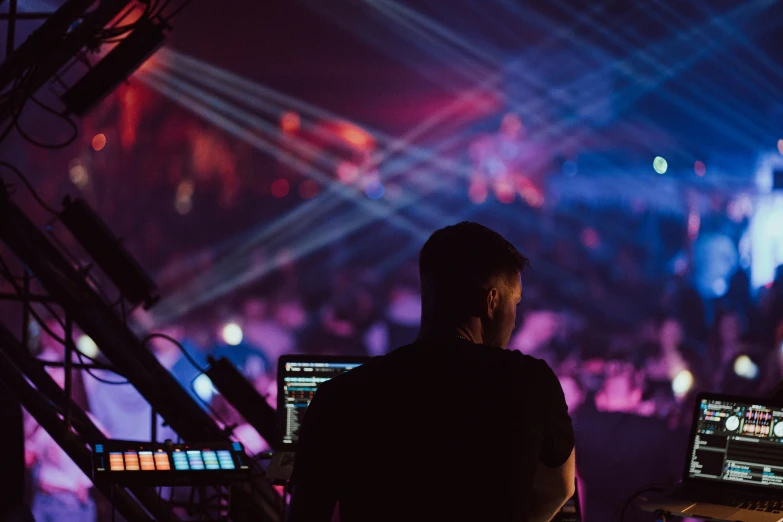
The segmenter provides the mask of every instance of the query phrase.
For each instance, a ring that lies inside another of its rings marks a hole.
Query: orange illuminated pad
[[[161,451],[154,453],[154,462],[156,470],[170,470],[169,458],[167,453]]]
[[[132,470],[140,470],[139,458],[137,452],[125,452],[124,457],[125,455],[125,470],[131,471]]]
[[[139,460],[140,464],[141,470],[155,470],[155,466],[153,458],[153,455],[151,451],[140,451],[138,455]]]
[[[109,458],[109,465],[111,471],[120,471],[124,470],[124,462],[122,453],[110,453]]]

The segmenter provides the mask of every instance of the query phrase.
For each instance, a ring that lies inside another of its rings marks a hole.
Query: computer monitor
[[[278,405],[277,412],[283,446],[292,449],[297,444],[299,429],[305,412],[320,384],[361,365],[368,361],[371,357],[327,356],[287,355],[280,357],[278,365]]]
[[[765,486],[783,492],[783,408],[771,405],[762,399],[749,399],[737,397],[703,394],[698,398],[685,473],[686,480],[692,480],[730,483],[734,485]]]

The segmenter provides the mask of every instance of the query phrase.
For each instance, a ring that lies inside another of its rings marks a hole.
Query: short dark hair
[[[506,276],[510,278],[520,275],[529,265],[529,261],[513,245],[497,232],[478,223],[466,221],[440,229],[433,233],[425,243],[420,253],[419,263],[420,275],[422,282],[426,281],[434,287],[436,293],[450,294],[471,285],[480,285],[496,276]]]

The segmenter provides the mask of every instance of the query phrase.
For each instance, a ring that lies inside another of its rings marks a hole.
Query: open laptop
[[[283,483],[290,478],[294,463],[296,446],[300,427],[306,410],[320,384],[361,365],[371,359],[370,357],[344,356],[284,355],[279,358],[277,378],[277,420],[282,442],[280,449],[273,455],[266,473],[267,477],[277,483]]]
[[[715,394],[700,394],[697,398],[682,483],[669,492],[657,497],[643,498],[639,506],[642,510],[694,518],[750,522],[783,522],[783,408],[763,399],[758,399]]]

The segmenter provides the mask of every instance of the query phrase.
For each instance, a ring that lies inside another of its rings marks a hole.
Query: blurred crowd
[[[759,396],[771,394],[783,377],[783,278],[778,278],[757,300],[743,301],[732,295],[716,304],[712,321],[697,321],[694,314],[677,314],[676,309],[689,311],[701,301],[687,287],[678,289],[674,296],[658,296],[660,300],[678,306],[649,315],[635,328],[607,328],[574,309],[547,307],[546,291],[530,276],[523,281],[526,308],[508,348],[547,360],[560,378],[577,433],[578,467],[590,520],[613,515],[619,499],[629,496],[637,486],[653,482],[674,482],[679,478],[693,396],[700,390]],[[276,404],[276,361],[285,353],[381,355],[416,338],[420,311],[417,281],[410,270],[386,287],[366,278],[339,278],[334,292],[321,306],[313,307],[301,293],[283,290],[273,296],[247,295],[234,308],[228,307],[156,329],[176,339],[199,366],[206,366],[208,356],[229,358],[275,408]],[[96,512],[89,480],[77,469],[44,431],[29,421],[27,459],[34,483],[32,505],[38,520],[93,520]],[[74,396],[111,438],[150,440],[151,411],[142,397],[118,378],[102,370],[76,373]],[[253,454],[270,449],[265,442],[210,385],[176,345],[162,338],[151,339],[149,348],[201,405],[210,411],[222,426],[234,426],[234,436]],[[42,330],[38,350],[42,360],[63,360],[63,348]],[[159,420],[157,439],[176,438],[175,434]],[[143,329],[149,315],[135,314],[136,327]],[[49,372],[62,383],[62,368],[50,367]],[[56,321],[48,321],[47,327],[62,336],[62,330]],[[654,295],[639,298],[654,305]],[[614,511],[596,511],[598,505]],[[738,273],[734,280],[748,280]],[[603,306],[600,297],[593,306]]]
[[[686,242],[659,249],[659,259],[632,244],[604,240],[605,228],[580,224],[569,237],[567,218],[538,215],[537,234],[500,230],[532,259],[532,270],[523,277],[523,303],[509,348],[546,360],[560,378],[576,430],[577,464],[588,520],[610,520],[639,486],[653,482],[674,483],[681,475],[693,398],[701,390],[763,397],[774,392],[783,378],[783,266],[774,281],[758,290],[752,290],[747,271],[739,265],[728,279],[728,288],[720,297],[706,298],[697,289],[689,268],[675,270],[663,258],[675,258]],[[163,338],[151,339],[148,347],[191,395],[255,455],[270,447],[217,392],[189,359],[204,368],[208,356],[228,358],[276,408],[276,363],[286,353],[367,355],[379,356],[416,339],[420,316],[419,284],[416,264],[403,265],[382,275],[358,264],[349,270],[331,270],[329,278],[317,273],[305,262],[291,264],[257,284],[165,325],[156,324],[154,312],[135,312],[129,321],[139,334],[158,331],[178,340],[182,348]],[[89,481],[32,420],[27,423],[27,461],[33,483],[31,501],[37,520],[92,520],[108,507],[94,502]],[[134,389],[106,371],[75,372],[74,397],[111,438],[150,440],[152,419],[150,408]],[[41,327],[33,337],[35,352],[44,360],[63,360],[63,348]],[[177,438],[158,418],[157,439]],[[46,328],[62,336],[60,324],[48,320]],[[55,379],[63,380],[62,369],[48,367]],[[82,349],[82,335],[75,331],[77,345]],[[668,238],[664,223],[654,222]]]

